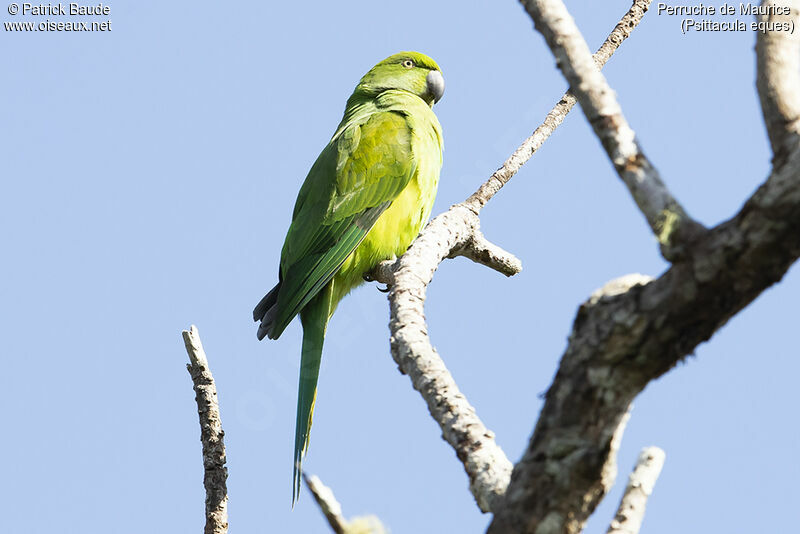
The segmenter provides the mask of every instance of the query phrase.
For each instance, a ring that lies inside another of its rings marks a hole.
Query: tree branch
[[[758,70],[756,84],[759,92],[764,120],[771,143],[776,165],[780,165],[785,158],[787,151],[797,144],[797,138],[800,133],[800,93],[797,89],[800,85],[800,32],[774,31],[765,33],[759,32],[757,40],[756,51],[758,62]],[[769,7],[790,7],[793,15],[763,15],[758,17],[759,22],[772,23],[793,22],[800,7],[800,2],[796,0],[765,0],[762,5]]]
[[[389,285],[391,345],[392,354],[401,371],[410,377],[413,385],[423,396],[433,417],[440,425],[444,439],[454,448],[470,479],[470,489],[481,511],[491,511],[503,498],[511,471],[511,464],[494,439],[494,434],[485,427],[457,385],[430,341],[424,315],[426,289],[440,263],[446,258],[461,255],[488,266],[508,276],[515,274],[522,268],[519,260],[488,241],[480,232],[479,211],[538,149],[561,122],[574,104],[574,99],[567,93],[547,116],[544,122],[484,184],[463,203],[455,205],[431,221],[405,254],[395,262],[385,261],[370,274],[374,279]],[[649,5],[648,0],[636,0],[632,7],[613,31],[596,55],[598,64],[603,64],[637,25]]]
[[[585,41],[561,0],[520,0],[534,21],[537,30],[542,33],[556,58],[558,65],[580,103],[585,115],[601,142],[619,175],[629,190],[661,245],[662,254],[668,261],[674,261],[686,255],[686,247],[705,231],[700,224],[690,218],[684,209],[668,190],[657,171],[644,154],[635,137],[635,133],[628,124],[612,90],[593,60]]]
[[[522,264],[520,260],[513,255],[487,240],[478,228],[474,228],[470,239],[464,244],[462,248],[452,251],[448,257],[453,258],[458,256],[462,256],[492,269],[507,276],[512,276],[522,271]]]
[[[611,435],[633,398],[651,381],[668,371],[771,285],[778,282],[800,255],[800,144],[785,145],[785,156],[773,166],[771,174],[735,216],[698,237],[691,257],[676,263],[655,281],[631,275],[595,294],[579,309],[568,345],[525,454],[515,467],[505,500],[496,512],[489,533],[516,532],[544,534],[550,532],[579,533],[604,493],[603,471],[613,455],[609,445]],[[777,87],[773,95],[800,90],[797,85]],[[760,73],[769,59],[759,54]],[[797,83],[795,76],[781,83]],[[793,21],[796,25],[799,12],[793,11]]]
[[[492,175],[480,188],[467,199],[463,204],[476,213],[504,186],[533,155],[550,136],[561,123],[577,101],[574,95],[568,91],[552,109],[547,115],[543,122]],[[615,27],[592,58],[598,69],[602,68],[611,56],[638,25],[651,4],[651,0],[634,0],[632,6]]]
[[[800,151],[796,146],[785,166],[775,171],[734,218],[715,227],[700,241],[693,262],[676,264],[655,282],[633,277],[620,282],[617,289],[596,294],[579,309],[568,345],[528,447],[515,469],[502,507],[497,511],[489,532],[535,532],[534,527],[554,512],[561,517],[563,528],[551,532],[578,533],[606,490],[601,482],[603,467],[609,460],[609,436],[629,404],[648,382],[664,374],[769,286],[779,281],[800,253]]]
[[[647,502],[664,464],[665,454],[663,450],[657,447],[648,447],[641,451],[634,470],[631,474],[616,515],[606,534],[638,534],[641,528]]]
[[[502,496],[511,472],[512,465],[495,441],[493,433],[486,428],[456,384],[441,358],[433,347],[428,336],[424,315],[424,304],[427,286],[439,264],[454,251],[462,251],[468,247],[479,224],[477,214],[457,205],[433,220],[419,236],[412,247],[396,262],[396,268],[388,282],[391,288],[389,295],[390,307],[391,352],[401,371],[409,376],[415,389],[423,396],[433,417],[440,425],[444,439],[454,448],[470,479],[470,488],[481,510],[489,511],[496,499]]]
[[[204,485],[206,492],[205,511],[206,515],[205,534],[226,534],[228,530],[227,504],[228,500],[226,481],[227,477],[226,456],[224,441],[224,432],[222,428],[215,383],[196,327],[192,325],[189,331],[184,330],[182,334],[187,352],[191,362],[187,367],[193,382],[200,421],[204,471]]]
[[[308,477],[305,473],[302,474],[306,484],[327,520],[333,531],[337,534],[346,534],[347,526],[347,522],[342,514],[342,507],[335,497],[332,490],[323,484],[317,476]]]
[[[335,534],[388,534],[388,531],[375,516],[356,517],[349,521],[343,517],[341,506],[335,497],[332,490],[323,484],[317,476],[307,477],[303,472],[303,477],[308,487],[322,511]]]

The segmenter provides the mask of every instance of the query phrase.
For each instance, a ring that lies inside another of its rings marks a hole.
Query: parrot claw
[[[362,277],[364,281],[369,282],[374,282],[377,280],[368,273],[365,273]],[[378,291],[382,292],[383,293],[387,293],[391,290],[388,284],[383,288],[379,286],[377,287]]]

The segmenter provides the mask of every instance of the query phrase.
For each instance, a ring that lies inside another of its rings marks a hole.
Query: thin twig
[[[705,229],[690,217],[666,187],[658,172],[645,155],[639,145],[634,132],[627,122],[613,91],[593,60],[586,43],[572,18],[561,0],[520,0],[546,40],[557,61],[559,67],[581,105],[584,113],[604,147],[618,174],[627,187],[661,245],[661,253],[668,261],[675,261],[686,256],[691,245]]]
[[[335,497],[332,490],[326,486],[315,476],[307,477],[304,472],[303,478],[335,534],[388,534],[388,530],[375,515],[357,517],[347,520],[343,516],[341,506]]]
[[[566,349],[527,448],[514,470],[505,500],[495,512],[489,533],[517,532],[534,534],[542,532],[537,526],[547,523],[555,533],[578,534],[606,491],[602,478],[603,468],[613,460],[608,438],[632,400],[653,380],[667,372],[764,291],[779,281],[800,256],[800,145],[791,131],[787,138],[796,141],[783,146],[785,157],[776,157],[770,175],[734,217],[699,235],[688,261],[676,263],[656,280],[635,275],[619,280],[593,295],[578,311]],[[773,95],[762,95],[762,101],[800,93],[800,77],[794,75],[776,76]],[[762,50],[757,54],[759,74],[771,68],[763,62],[790,61],[797,72],[800,56],[791,51],[787,56],[766,57]],[[794,119],[780,104],[764,111],[781,115],[772,125],[791,125]],[[795,8],[790,23],[797,26],[800,12]],[[777,50],[788,50],[786,41]]]
[[[484,184],[463,203],[477,213],[518,171],[542,145],[562,122],[576,103],[576,99],[572,92],[568,91],[551,110],[546,116],[543,122],[490,177]],[[652,0],[635,0],[632,6],[612,31],[598,50],[593,56],[593,60],[598,68],[602,68],[622,43],[638,25],[649,7]]]
[[[662,469],[665,459],[665,454],[663,450],[657,447],[647,447],[641,451],[634,469],[630,477],[616,514],[609,527],[606,534],[638,534],[641,528],[648,498],[652,493],[654,486]]]
[[[204,485],[206,493],[205,511],[206,515],[205,534],[226,534],[228,529],[227,503],[228,499],[226,483],[227,475],[225,446],[215,383],[196,327],[192,325],[189,331],[184,330],[182,334],[187,352],[191,363],[186,365],[192,379],[197,402],[200,424],[204,471]]]
[[[451,253],[449,257],[462,256],[470,259],[475,262],[486,266],[498,272],[507,276],[512,276],[521,272],[522,268],[522,264],[520,260],[513,255],[486,239],[482,232],[477,228],[475,228],[472,237],[464,247]]]
[[[347,528],[347,522],[342,513],[342,508],[340,504],[336,499],[331,489],[323,484],[317,476],[308,477],[304,472],[303,477],[308,487],[332,529],[337,534],[346,534]]]
[[[393,358],[425,400],[432,416],[440,425],[444,439],[453,447],[470,480],[470,489],[480,509],[485,512],[492,511],[503,498],[510,479],[512,465],[494,439],[494,435],[479,419],[474,408],[460,391],[441,358],[431,344],[424,315],[426,289],[439,265],[445,258],[462,255],[508,275],[518,273],[522,266],[517,258],[489,242],[480,232],[479,210],[517,171],[561,122],[572,105],[568,94],[548,115],[543,125],[468,199],[432,220],[405,254],[395,262],[384,262],[371,273],[373,278],[389,285],[391,345]],[[647,1],[637,0],[613,31],[598,53],[598,62],[604,62],[630,33],[646,10]]]

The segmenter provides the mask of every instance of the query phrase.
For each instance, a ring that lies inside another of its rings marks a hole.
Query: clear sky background
[[[355,83],[374,63],[399,50],[415,49],[433,56],[443,68],[448,90],[435,110],[443,126],[446,152],[434,215],[467,197],[539,123],[567,87],[548,49],[517,2],[405,2],[112,2],[110,33],[0,32],[0,184],[0,355],[3,403],[3,532],[15,533],[200,533],[204,500],[198,421],[180,330],[197,324],[217,381],[228,454],[231,533],[329,531],[307,490],[291,512],[291,464],[301,331],[296,321],[277,342],[257,342],[250,310],[276,280],[279,254],[297,191],[309,167],[332,133]],[[634,271],[656,276],[665,269],[653,237],[577,107],[554,136],[482,213],[485,235],[523,260],[524,272],[510,279],[461,258],[444,262],[431,285],[426,310],[432,339],[458,383],[512,461],[521,457],[581,302],[608,280]],[[799,274],[797,267],[676,368],[639,395],[620,451],[618,483],[589,523],[588,533],[604,533],[641,447],[658,444],[668,455],[644,521],[647,534],[686,532],[793,532],[799,519],[797,398]],[[462,466],[389,354],[387,298],[368,284],[343,301],[329,328],[307,468],[335,490],[347,516],[376,513],[394,533],[483,532],[490,519],[475,507]],[[755,91],[754,32],[680,34],[680,17],[659,16],[654,7],[605,70],[647,153],[690,213],[709,226],[731,217],[768,173],[770,155]],[[630,5],[628,0],[568,3],[592,48],[596,48]],[[63,17],[9,16],[3,4],[1,21],[77,20]]]

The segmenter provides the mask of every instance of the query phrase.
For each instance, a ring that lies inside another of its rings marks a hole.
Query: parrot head
[[[431,106],[440,100],[444,91],[444,80],[440,68],[434,60],[423,54],[411,51],[393,54],[376,65],[361,79],[353,95],[373,97],[387,90],[400,90],[409,92],[418,96]]]

